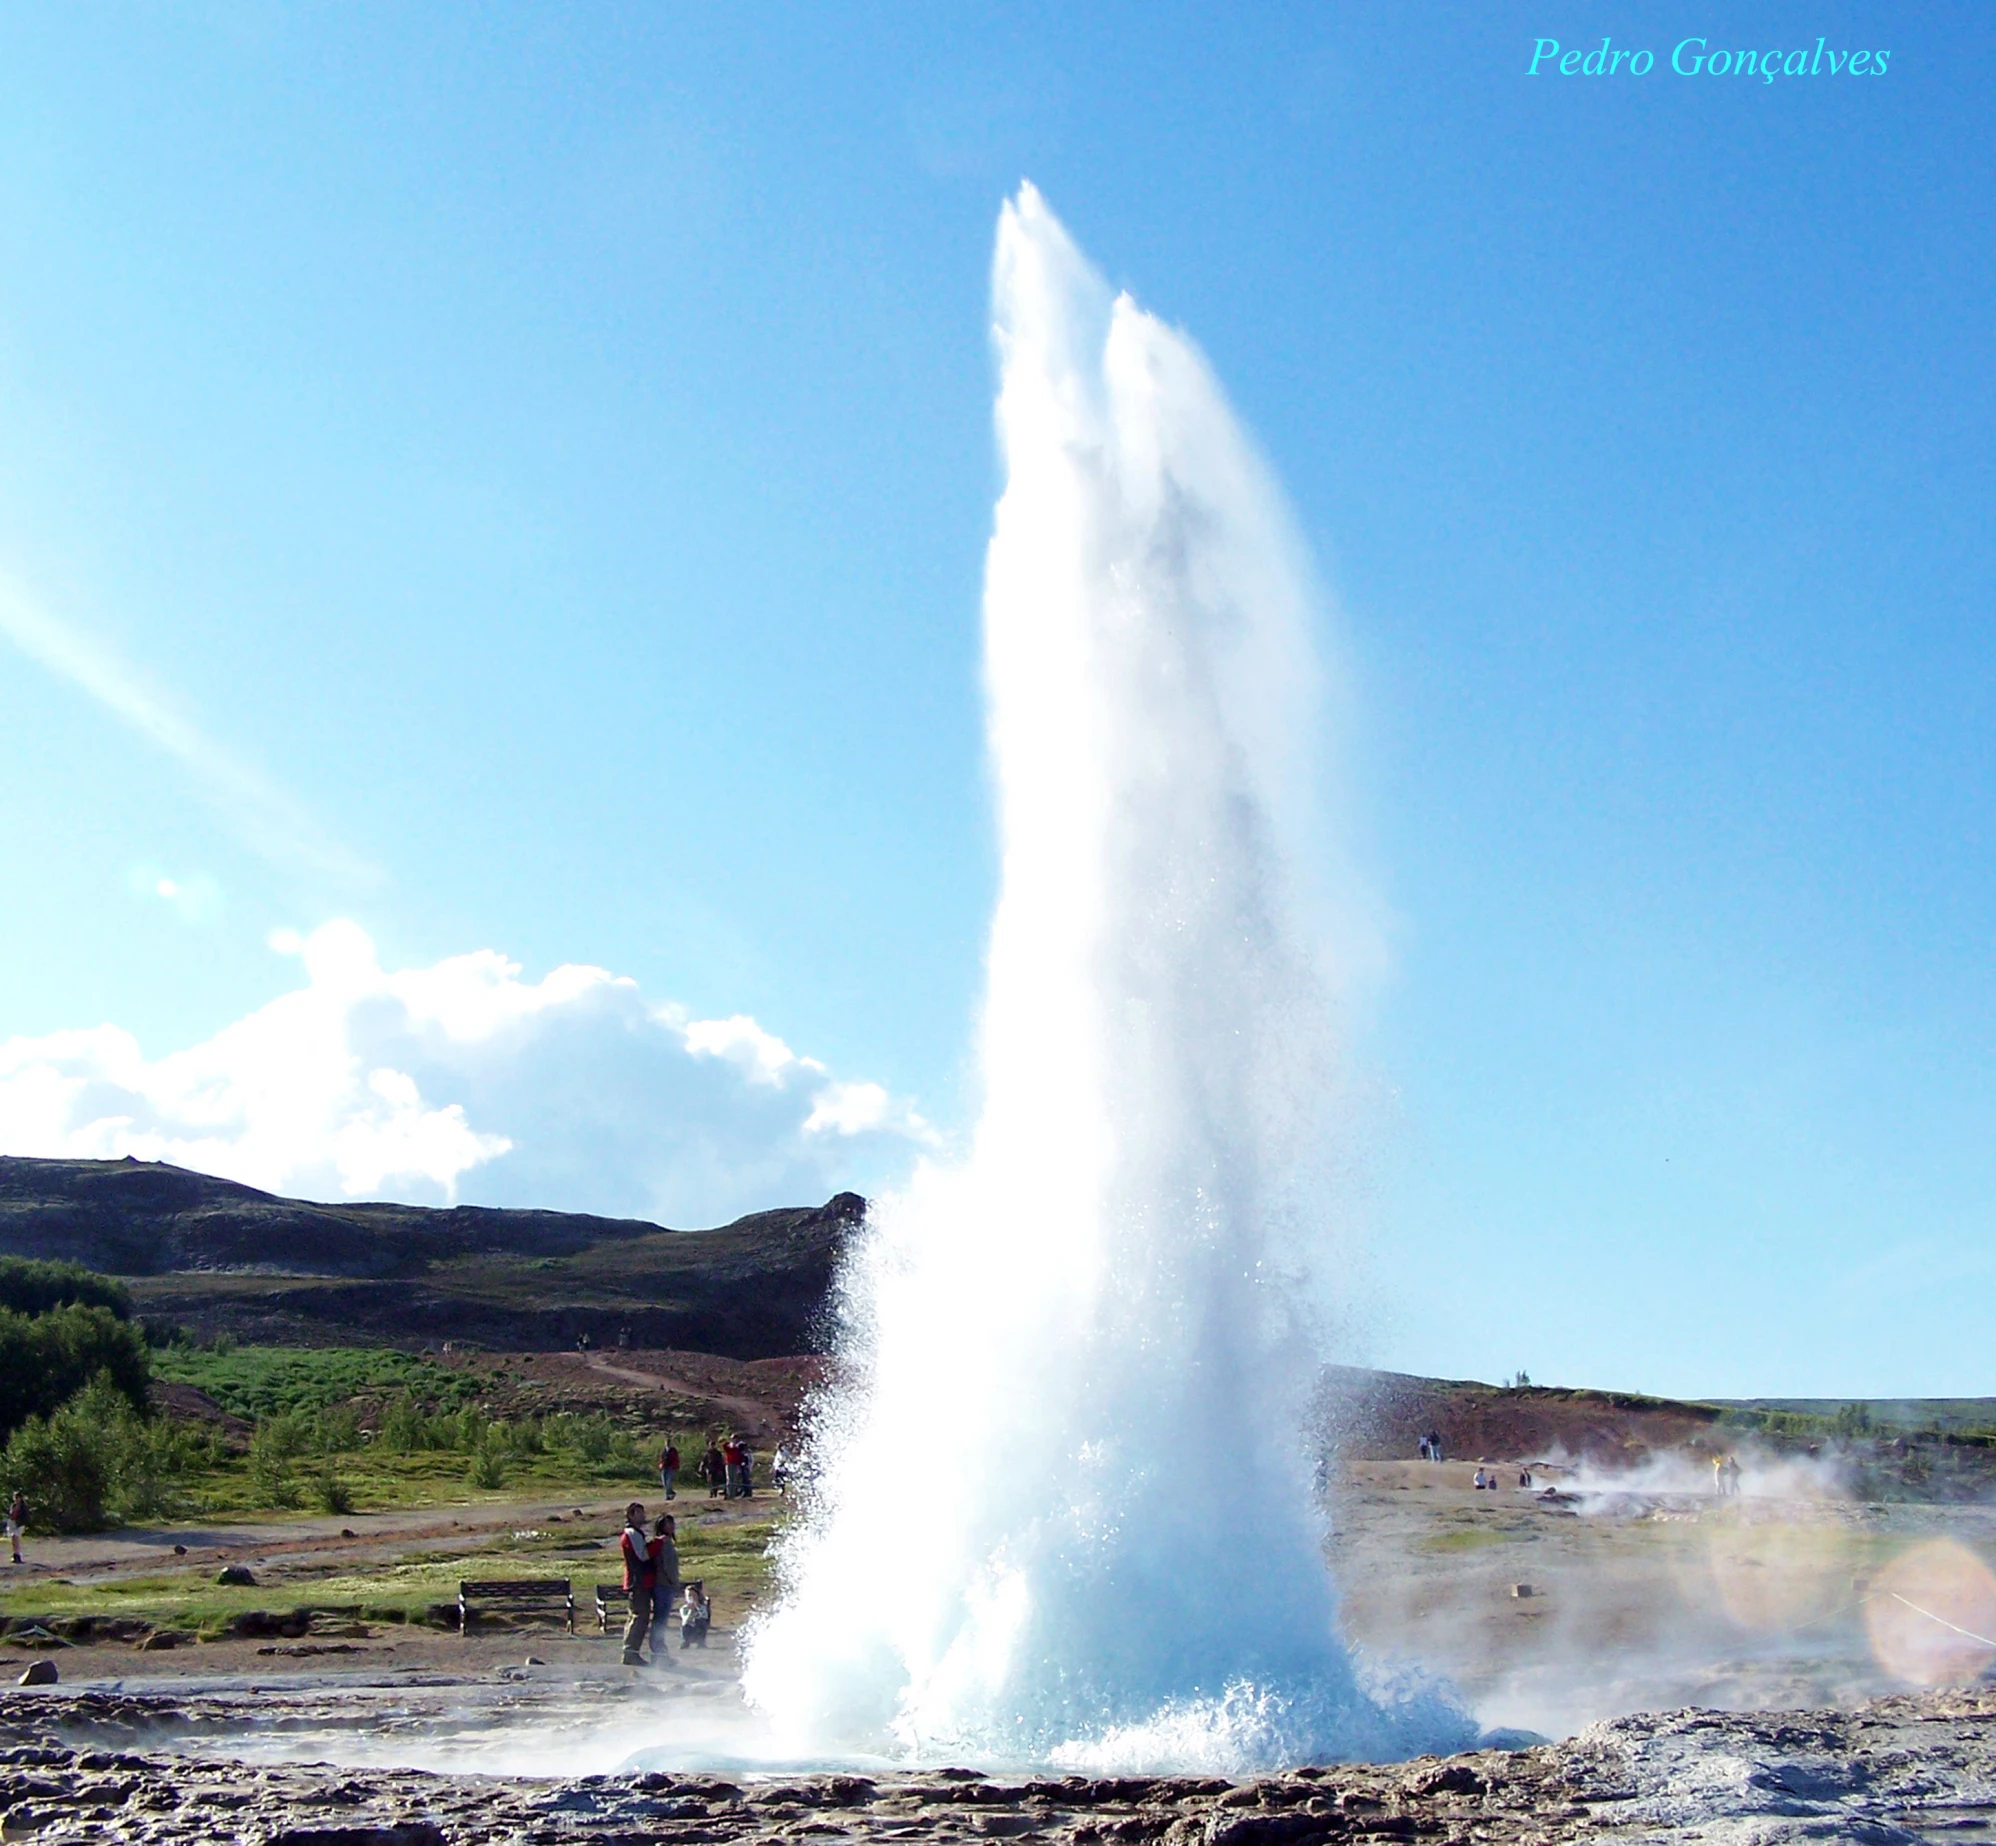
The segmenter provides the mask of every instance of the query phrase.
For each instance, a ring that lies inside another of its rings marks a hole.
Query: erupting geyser
[[[1318,958],[1297,919],[1282,846],[1302,825],[1317,687],[1307,569],[1278,494],[1191,343],[1102,284],[1030,186],[1002,214],[995,265],[999,427],[1007,473],[986,568],[985,667],[1003,854],[981,1031],[984,1109],[965,1164],[927,1167],[876,1209],[845,1280],[846,1380],[820,1410],[817,1497],[780,1560],[781,1601],[752,1633],[745,1670],[749,1697],[794,1748],[1088,1765],[1247,1768],[1287,1758],[1405,1749],[1417,1720],[1364,1697],[1340,1640],[1300,1426],[1315,1355],[1298,1307],[1301,1257],[1324,1227],[1335,1085]],[[1459,1743],[1439,1713],[1423,1741]]]

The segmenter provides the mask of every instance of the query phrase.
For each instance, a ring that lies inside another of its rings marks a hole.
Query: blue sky
[[[402,1051],[475,988],[479,1044],[536,1045],[586,1088],[601,1032],[629,1052],[632,1095],[678,1097],[694,1063],[714,1129],[680,1215],[772,1188],[877,1182],[961,1118],[993,867],[975,655],[980,571],[995,487],[986,283],[997,205],[1030,175],[1106,274],[1199,340],[1289,490],[1357,668],[1360,854],[1390,914],[1393,967],[1357,1023],[1357,1055],[1394,1099],[1366,1131],[1378,1191],[1366,1356],[1414,1370],[1707,1393],[1996,1393],[1996,980],[1992,980],[1992,97],[1996,26],[1976,8],[1268,6],[991,9],[13,8],[0,23],[0,635],[0,1041],[115,1026],[146,1061],[198,1048],[304,985],[296,936],[312,936],[310,990]],[[380,1136],[450,1155],[488,1131],[517,1144],[461,1182],[634,1210],[670,1180],[625,1173],[643,1123],[487,1124],[518,1080],[439,1052],[431,1031],[418,1101],[374,1093]],[[1682,78],[1663,67],[1689,34],[1723,45],[1891,48],[1884,77]],[[1659,60],[1642,79],[1526,76],[1535,36],[1592,46],[1604,33]],[[210,1081],[261,1082],[230,1050],[173,1077],[184,1116]],[[743,1096],[797,1143],[780,1158],[739,1126]],[[328,1192],[387,1165],[325,1166],[282,1167]],[[625,985],[539,986],[564,963],[606,969]],[[55,1118],[21,1089],[9,1134]]]

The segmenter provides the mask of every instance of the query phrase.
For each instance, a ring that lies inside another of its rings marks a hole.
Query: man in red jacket
[[[651,1633],[656,1579],[645,1521],[645,1510],[641,1503],[631,1503],[627,1508],[626,1524],[619,1541],[624,1567],[623,1586],[628,1596],[629,1617],[623,1636],[622,1665],[639,1666],[646,1664],[641,1648]]]

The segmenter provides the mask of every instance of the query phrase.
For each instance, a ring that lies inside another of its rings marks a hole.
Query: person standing
[[[659,1473],[664,1497],[669,1500],[676,1498],[676,1477],[680,1467],[680,1452],[670,1438],[659,1456]]]
[[[755,1453],[747,1438],[738,1438],[737,1443],[739,1458],[741,1497],[752,1498],[754,1493],[753,1478]]]
[[[711,1436],[709,1445],[702,1463],[702,1473],[708,1485],[708,1498],[724,1496],[726,1488],[726,1466],[723,1451]]]
[[[11,1563],[19,1565],[22,1561],[21,1540],[28,1515],[28,1510],[23,1491],[17,1489],[12,1496],[6,1516],[7,1532],[11,1549]]]
[[[662,1514],[655,1522],[649,1548],[652,1583],[651,1648],[652,1665],[670,1664],[665,1641],[669,1619],[681,1592],[680,1564],[676,1548],[676,1521],[669,1515]]]
[[[619,1541],[624,1563],[624,1588],[628,1596],[629,1614],[623,1637],[622,1665],[641,1666],[646,1663],[641,1650],[653,1627],[654,1585],[649,1536],[645,1528],[645,1508],[638,1502],[628,1505],[625,1526]]]

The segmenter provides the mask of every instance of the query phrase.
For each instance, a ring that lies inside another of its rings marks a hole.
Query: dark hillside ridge
[[[1414,1458],[1424,1433],[1438,1433],[1447,1455],[1470,1461],[1545,1456],[1555,1451],[1607,1465],[1633,1465],[1655,1449],[1711,1448],[1721,1412],[1713,1406],[1608,1391],[1528,1386],[1500,1387],[1469,1380],[1445,1380],[1330,1365],[1324,1371],[1318,1416],[1329,1440],[1349,1453],[1382,1458]]]
[[[1969,1398],[1834,1399],[1788,1398],[1718,1400],[1724,1409],[1751,1412],[1778,1412],[1833,1421],[1853,1411],[1862,1411],[1872,1429],[1888,1434],[1919,1430],[1955,1435],[1996,1433],[1996,1398]]]
[[[281,1198],[245,1185],[160,1163],[0,1157],[0,1253],[77,1262],[102,1272],[137,1277],[183,1270],[259,1270],[271,1273],[380,1277],[420,1273],[429,1262],[476,1253],[569,1255],[607,1240],[654,1236],[664,1228],[653,1223],[546,1211],[463,1207],[444,1209],[377,1203],[326,1204]]]
[[[549,1350],[577,1342],[710,1352],[745,1360],[821,1351],[824,1307],[844,1242],[865,1215],[865,1200],[843,1192],[822,1206],[762,1212],[716,1230],[672,1231],[652,1223],[537,1210],[302,1202],[159,1163],[0,1158],[0,1254],[69,1260],[127,1278],[138,1312],[206,1336],[224,1331],[245,1342],[308,1344],[473,1342],[506,1349]]]

